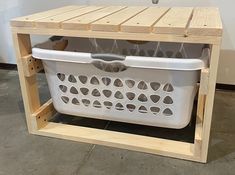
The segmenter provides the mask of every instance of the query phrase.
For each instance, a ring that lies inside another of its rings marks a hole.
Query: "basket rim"
[[[108,63],[118,62],[123,64],[127,66],[127,67],[140,68],[162,69],[171,70],[199,70],[207,67],[210,50],[209,48],[204,48],[202,51],[201,57],[197,58],[180,58],[182,59],[176,58],[157,57],[137,56],[125,56],[125,60],[118,60],[108,61]],[[67,51],[63,51],[46,49],[36,48],[36,47],[32,49],[32,56],[37,59],[46,60],[44,61],[66,62],[71,63],[90,64],[94,61],[98,60],[93,58],[92,59],[91,53],[77,52]],[[107,63],[107,61],[99,60],[98,61],[105,62]]]

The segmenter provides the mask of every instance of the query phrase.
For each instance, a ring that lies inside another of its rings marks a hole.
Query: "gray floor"
[[[17,71],[0,70],[0,175],[52,175],[88,175],[92,174],[101,175],[146,175],[159,174],[166,175],[170,174],[179,175],[187,174],[196,175],[219,175],[223,174],[228,175],[235,175],[235,92],[218,91],[216,92],[211,135],[211,141],[209,151],[209,163],[203,164],[153,155],[137,152],[107,147],[97,145],[93,145],[38,136],[29,135],[26,128],[25,119],[18,78]],[[48,93],[44,88],[47,84],[41,80],[41,93],[45,101],[48,97]]]

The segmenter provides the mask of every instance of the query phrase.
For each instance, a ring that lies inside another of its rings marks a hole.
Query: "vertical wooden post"
[[[207,96],[205,100],[205,109],[203,123],[202,138],[201,157],[201,162],[205,162],[206,164],[208,151],[210,132],[211,124],[212,120],[212,116],[213,106],[214,100],[215,88],[217,73],[217,69],[218,65],[220,48],[220,44],[213,44],[211,48],[210,68],[208,83],[208,91]]]
[[[200,83],[198,95],[197,110],[196,121],[195,134],[194,145],[195,143],[194,151],[195,157],[196,155],[199,159],[201,155],[202,139],[203,125],[205,106],[205,102],[208,91],[208,86],[209,80],[208,82],[209,74],[209,68],[204,68],[206,69],[202,69],[201,72]]]
[[[24,68],[22,62],[23,57],[28,55],[31,54],[31,46],[30,35],[28,34],[23,34],[13,33],[13,38],[15,49],[15,54],[16,52],[18,70],[21,88],[25,111],[26,116],[26,120],[28,128],[28,131],[31,133],[37,129],[35,126],[35,119],[36,118],[31,115],[40,107],[40,102],[38,89],[38,85],[36,80],[36,76],[35,74],[27,78],[24,74]]]

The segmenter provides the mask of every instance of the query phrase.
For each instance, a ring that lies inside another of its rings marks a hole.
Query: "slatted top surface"
[[[74,30],[84,30],[95,31],[114,32],[143,33],[169,34],[180,35],[210,36],[222,36],[222,24],[218,8],[212,7],[199,7],[195,8],[189,7],[162,7],[126,6],[67,6],[60,8],[16,18],[11,21],[11,26],[16,27],[39,28],[43,30],[43,28]]]

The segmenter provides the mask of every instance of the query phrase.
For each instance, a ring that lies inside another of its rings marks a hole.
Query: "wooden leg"
[[[37,128],[34,125],[35,121],[34,123],[35,118],[31,116],[40,106],[40,102],[38,90],[38,85],[36,79],[36,75],[31,76],[29,77],[25,77],[23,68],[22,59],[23,57],[28,55],[31,54],[31,48],[30,35],[28,34],[23,34],[13,33],[13,37],[17,59],[17,63],[19,76],[22,94],[22,99],[23,97],[25,111],[27,124],[30,133]]]
[[[218,61],[219,59],[220,45],[214,44],[211,49],[210,69],[208,80],[208,90],[205,102],[205,109],[203,121],[202,138],[201,158],[201,162],[206,162],[207,160],[208,149],[209,143],[210,132],[212,117],[213,106],[214,100],[215,86],[217,74]]]

